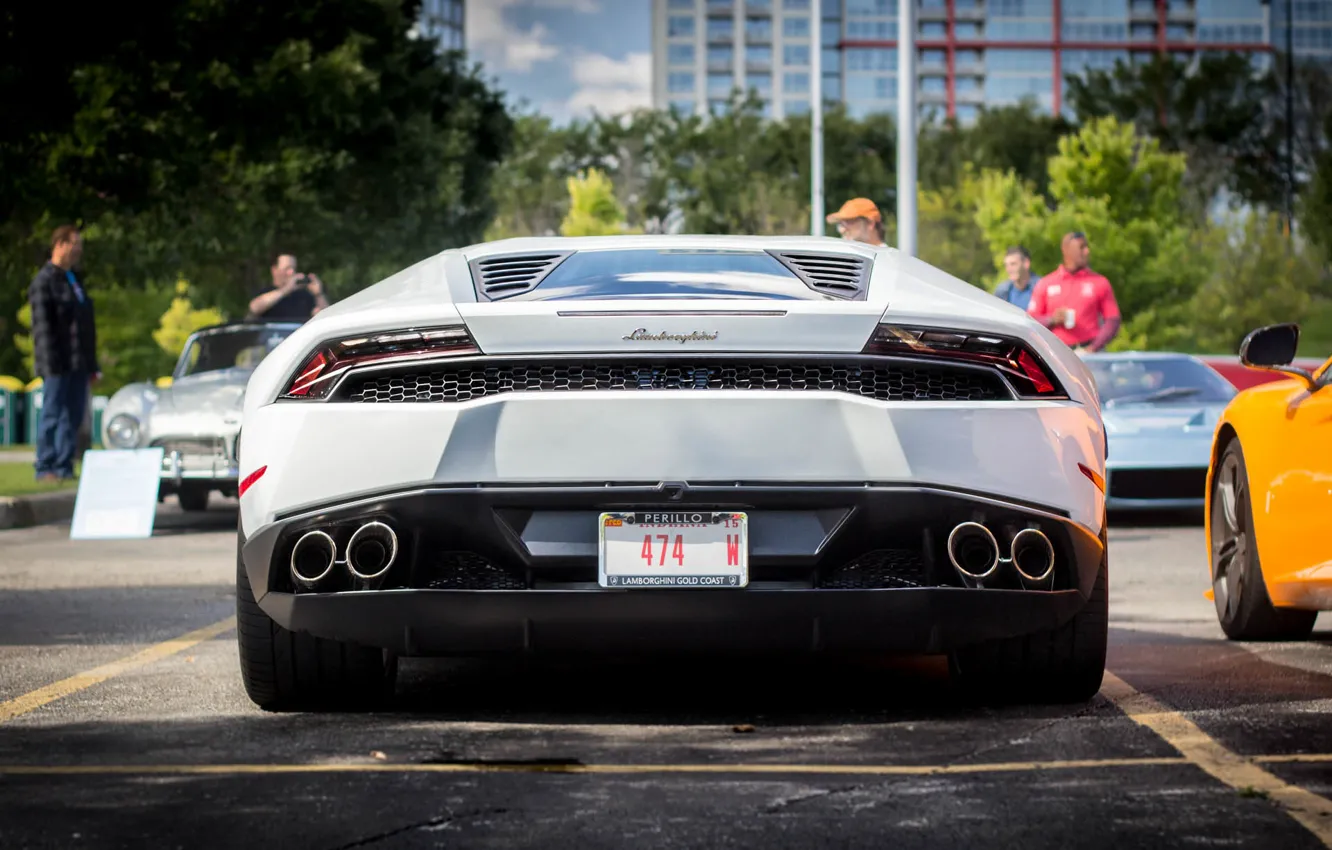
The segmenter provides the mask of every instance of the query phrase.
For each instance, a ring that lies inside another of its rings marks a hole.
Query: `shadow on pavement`
[[[178,584],[168,585],[33,589],[7,589],[0,596],[0,646],[99,646],[107,644],[132,644],[167,640],[234,613],[235,584]]]
[[[161,537],[206,532],[235,531],[238,524],[238,503],[233,499],[222,499],[214,494],[207,510],[196,512],[187,512],[180,509],[174,497],[167,497],[165,501],[158,504],[153,529],[153,537]]]
[[[1111,531],[1139,528],[1145,529],[1158,528],[1203,527],[1205,518],[1204,509],[1188,509],[1190,510],[1150,511],[1112,511],[1108,513],[1108,524]]]

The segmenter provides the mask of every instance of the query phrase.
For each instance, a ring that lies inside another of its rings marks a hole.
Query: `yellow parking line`
[[[1326,756],[1318,757],[1278,756],[1247,758],[1236,754],[1208,735],[1189,719],[1153,698],[1136,690],[1118,677],[1106,671],[1101,692],[1110,699],[1131,719],[1154,732],[1181,753],[1187,760],[1227,785],[1264,794],[1310,831],[1328,847],[1332,847],[1332,801],[1297,786],[1287,783],[1258,766],[1257,761],[1332,759]]]
[[[154,645],[128,656],[59,681],[0,703],[0,723],[6,722],[49,703],[134,669],[171,656],[219,635],[235,627],[235,616]]]
[[[573,774],[771,774],[908,776],[1137,767],[1189,764],[1183,757],[1139,758],[987,763],[956,765],[843,765],[821,764],[566,764],[498,763],[472,764],[314,763],[309,764],[121,765],[0,765],[0,775],[55,775],[179,774],[190,775],[349,773],[550,773]]]
[[[1285,754],[1283,755],[1276,755],[1258,756],[1253,758],[1254,762],[1269,763],[1321,763],[1332,762],[1332,754]]]

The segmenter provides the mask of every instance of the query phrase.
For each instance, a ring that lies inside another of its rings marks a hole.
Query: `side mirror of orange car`
[[[1316,385],[1312,372],[1291,365],[1297,351],[1300,330],[1298,324],[1289,323],[1268,326],[1254,330],[1245,337],[1239,348],[1239,357],[1243,366],[1274,371],[1303,379],[1311,389]]]

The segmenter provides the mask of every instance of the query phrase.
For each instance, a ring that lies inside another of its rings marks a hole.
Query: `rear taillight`
[[[328,395],[340,377],[349,370],[369,365],[379,366],[481,353],[464,327],[455,327],[404,330],[337,340],[323,345],[308,357],[289,382],[281,397],[291,399],[322,399]]]
[[[993,334],[881,324],[863,351],[868,354],[892,355],[968,362],[992,367],[1002,371],[1019,395],[1026,398],[1062,398],[1067,396],[1040,358],[1018,340]]]

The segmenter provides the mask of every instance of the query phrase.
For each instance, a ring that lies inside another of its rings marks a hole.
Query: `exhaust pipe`
[[[332,538],[324,531],[309,531],[298,539],[292,551],[290,563],[290,569],[293,580],[297,586],[312,591],[328,577],[334,565],[336,556],[336,546]]]
[[[389,526],[381,522],[373,521],[363,525],[354,532],[347,546],[347,568],[362,589],[375,589],[381,585],[395,560],[398,550],[398,542],[396,534]]]
[[[984,587],[993,583],[998,576],[1000,561],[1000,550],[994,535],[985,526],[975,522],[965,522],[956,526],[949,535],[947,542],[947,552],[953,566],[967,587]]]
[[[1029,528],[1019,532],[1014,536],[1011,546],[1011,561],[1024,590],[1050,590],[1053,585],[1055,555],[1052,543],[1044,533],[1038,530]]]

